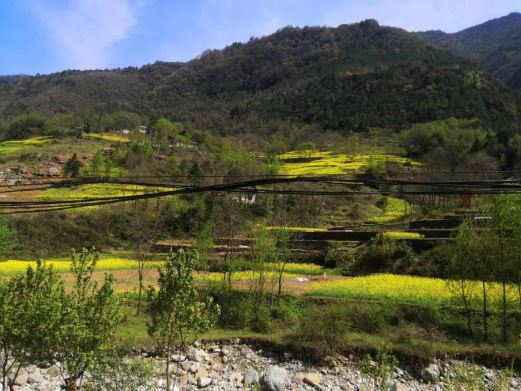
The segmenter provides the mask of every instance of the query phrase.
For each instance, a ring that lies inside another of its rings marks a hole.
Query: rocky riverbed
[[[345,357],[335,357],[320,365],[312,365],[292,358],[291,354],[274,353],[238,342],[224,345],[199,345],[189,348],[186,353],[173,355],[171,359],[174,369],[177,373],[177,390],[226,390],[247,389],[254,390],[265,389],[274,391],[291,390],[328,390],[332,391],[363,390],[374,390],[378,389],[370,378],[360,372],[358,363]],[[413,376],[404,369],[396,368],[391,375],[389,381],[389,388],[394,391],[415,390],[444,390],[449,382],[463,373],[474,373],[476,377],[482,379],[488,390],[496,390],[501,371],[457,361],[437,361],[424,369],[419,378]],[[46,390],[56,391],[61,390],[62,381],[58,364],[47,368],[32,366],[23,369],[17,378],[15,391]],[[161,361],[147,353],[134,357],[151,361],[159,374],[162,367]],[[521,390],[521,379],[516,375],[506,381],[511,390]],[[164,390],[163,380],[158,377],[151,385],[142,390]]]

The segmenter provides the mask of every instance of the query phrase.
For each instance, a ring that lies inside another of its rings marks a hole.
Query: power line
[[[102,197],[87,199],[54,200],[10,201],[0,201],[0,207],[11,209],[3,214],[26,213],[32,213],[81,208],[172,196],[210,192],[235,192],[269,194],[279,194],[309,196],[342,196],[365,195],[394,195],[398,196],[409,195],[459,195],[465,192],[471,192],[478,195],[489,195],[515,193],[521,193],[521,185],[512,180],[494,181],[421,181],[387,180],[381,180],[369,178],[359,179],[346,179],[337,176],[327,177],[261,178],[253,180],[202,186],[190,186],[184,185],[176,189],[124,196]],[[346,185],[355,188],[354,190],[320,190],[298,189],[284,189],[264,188],[265,185],[305,183],[332,185]],[[407,190],[377,189],[383,187],[400,186],[437,187],[441,190]],[[77,186],[79,182],[54,183],[57,186]],[[172,184],[153,184],[147,183],[146,185],[162,188],[172,187]],[[358,189],[362,185],[376,187],[376,190],[367,191]],[[106,183],[128,183],[111,180]]]

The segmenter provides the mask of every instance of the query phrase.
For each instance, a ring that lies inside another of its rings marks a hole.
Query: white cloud
[[[130,35],[132,28],[137,22],[136,8],[131,5],[130,0],[67,0],[65,5],[60,8],[44,8],[40,6],[36,9],[37,13],[42,19],[49,30],[58,47],[64,66],[71,68],[88,69],[104,68],[110,66],[111,50],[115,44],[124,40]]]

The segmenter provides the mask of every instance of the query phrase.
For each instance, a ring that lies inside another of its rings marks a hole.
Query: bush
[[[358,271],[362,273],[374,273],[389,272],[393,270],[395,263],[400,262],[410,263],[414,254],[411,248],[405,243],[387,239],[382,237],[376,237],[365,245],[358,248],[354,255],[355,260],[353,267]]]
[[[255,314],[251,322],[250,326],[253,331],[263,333],[267,333],[273,330],[273,324],[270,307],[264,304],[255,310]]]
[[[292,339],[299,345],[306,345],[313,348],[317,355],[325,355],[342,351],[345,334],[349,329],[351,325],[346,315],[345,308],[336,304],[325,309],[313,308],[301,318],[297,332]]]
[[[385,309],[379,305],[369,304],[365,305],[355,304],[350,306],[346,309],[347,315],[351,324],[351,330],[358,332],[377,333],[383,330],[387,322],[385,314]]]
[[[140,389],[149,389],[153,388],[154,380],[154,373],[153,362],[150,360],[147,361],[142,359],[128,360],[118,356],[116,353],[112,352],[93,361],[90,371],[91,376],[85,388],[88,391],[134,391]]]
[[[434,307],[424,307],[407,305],[403,305],[398,307],[396,314],[397,314],[397,323],[399,324],[403,322],[409,323],[413,323],[421,327],[426,329],[435,328],[439,327],[441,322],[441,315],[438,309]]]
[[[340,267],[338,268],[348,269],[355,261],[353,255],[353,250],[349,247],[348,247],[343,243],[329,242],[325,259],[325,266],[332,268]]]

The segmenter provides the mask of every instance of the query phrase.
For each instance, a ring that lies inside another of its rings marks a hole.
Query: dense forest
[[[458,55],[477,60],[493,75],[500,79],[513,88],[517,89],[521,88],[521,13],[514,12],[506,16],[483,23],[452,34],[448,34],[438,30],[417,33],[419,37],[438,47],[446,49]]]

